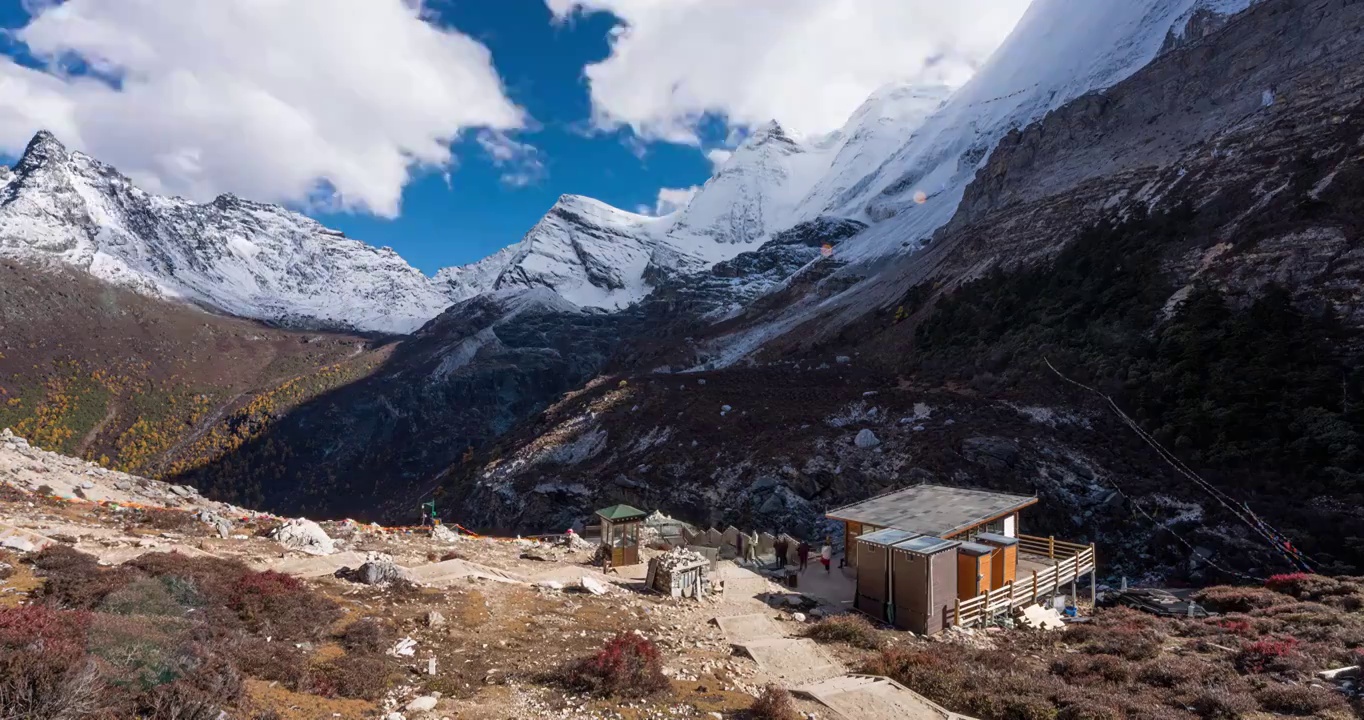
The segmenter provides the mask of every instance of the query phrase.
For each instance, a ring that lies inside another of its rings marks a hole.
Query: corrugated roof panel
[[[863,535],[857,538],[859,541],[871,544],[884,545],[888,546],[917,537],[918,533],[892,528],[887,528]]]
[[[961,543],[930,536],[922,536],[893,545],[894,549],[923,554],[932,554],[956,547]]]

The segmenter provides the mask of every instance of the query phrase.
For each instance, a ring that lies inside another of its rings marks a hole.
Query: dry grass
[[[877,628],[860,615],[844,614],[823,619],[810,625],[805,631],[806,636],[821,643],[842,643],[858,648],[869,650],[879,649],[884,644]]]
[[[1277,588],[1208,588],[1199,595],[1225,607],[1247,608],[1235,614],[1203,620],[1163,619],[1122,608],[1100,610],[1090,622],[1052,633],[1014,632],[991,636],[995,649],[979,649],[955,643],[936,643],[929,647],[894,647],[874,655],[862,671],[887,675],[955,711],[987,720],[1123,720],[1127,718],[1229,720],[1265,713],[1340,719],[1362,711],[1333,690],[1310,687],[1314,671],[1356,661],[1364,644],[1364,613],[1350,609],[1360,584],[1352,579],[1324,579],[1308,576],[1278,581]]]
[[[748,711],[750,720],[801,720],[801,716],[797,711],[790,693],[779,686],[769,685],[764,690],[753,702]]]
[[[99,566],[94,558],[60,544],[33,555],[31,564],[44,582],[34,594],[41,604],[0,611],[0,717],[143,718],[147,720],[213,720],[221,715],[252,717],[243,683],[249,675],[295,690],[340,697],[374,699],[387,691],[393,670],[380,651],[387,627],[375,622],[354,623],[346,637],[350,650],[316,666],[294,640],[321,639],[341,613],[340,605],[292,577],[271,572],[255,572],[238,562],[173,554],[147,554],[116,568]]]

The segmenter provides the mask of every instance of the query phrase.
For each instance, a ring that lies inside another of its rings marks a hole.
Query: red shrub
[[[1251,634],[1252,626],[1248,620],[1236,618],[1222,618],[1215,621],[1215,625],[1223,631],[1229,634],[1238,635],[1247,635]]]
[[[662,672],[662,664],[658,649],[653,642],[635,633],[621,633],[613,638],[595,655],[572,664],[565,670],[564,679],[571,687],[608,696],[643,696],[668,688],[669,682]]]
[[[90,617],[87,613],[57,610],[42,606],[28,606],[0,610],[0,718],[29,718],[88,717],[101,709],[100,696],[103,686],[85,653],[84,646]]]
[[[84,653],[85,635],[90,623],[90,614],[85,612],[63,611],[44,606],[23,606],[11,608],[0,609],[0,648],[20,650],[26,648],[40,651],[46,655],[69,659]]]
[[[1296,595],[1296,589],[1302,584],[1313,576],[1308,573],[1302,572],[1294,572],[1296,573],[1276,574],[1271,576],[1265,582],[1265,587],[1274,591],[1292,595]]]
[[[1246,613],[1255,610],[1293,603],[1293,597],[1266,588],[1254,587],[1215,586],[1202,589],[1193,595],[1194,599],[1210,610],[1217,612],[1233,612]]]
[[[316,638],[341,615],[340,609],[333,601],[312,591],[296,578],[271,571],[258,573],[250,572],[240,577],[229,593],[226,604],[252,631],[283,638]]]
[[[1277,639],[1265,639],[1244,644],[1236,654],[1235,663],[1242,672],[1251,673],[1261,673],[1274,671],[1283,668],[1286,660],[1297,656],[1298,641],[1293,637]]]

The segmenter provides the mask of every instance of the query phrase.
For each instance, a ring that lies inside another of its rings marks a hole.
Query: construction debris
[[[407,569],[397,565],[390,555],[374,552],[366,553],[365,562],[356,569],[345,567],[339,569],[333,574],[338,578],[368,585],[376,585],[399,581],[412,581],[411,575]]]
[[[295,550],[314,555],[330,555],[336,551],[333,541],[317,523],[303,518],[289,520],[274,530],[271,534],[272,539],[289,549]]]
[[[415,653],[416,641],[409,637],[405,637],[400,640],[391,648],[387,652],[388,655],[399,657],[412,657]]]
[[[582,589],[594,595],[606,595],[609,591],[609,586],[605,583],[594,579],[585,575],[580,580],[580,585]]]
[[[450,543],[454,543],[459,542],[460,538],[458,534],[442,524],[433,526],[431,530],[431,537],[439,542]]]
[[[1054,630],[1064,628],[1065,624],[1060,613],[1054,607],[1046,608],[1036,604],[1023,608],[1019,613],[1019,621],[1023,626],[1044,630]]]
[[[1210,613],[1200,605],[1192,601],[1181,598],[1166,590],[1147,588],[1131,588],[1115,592],[1106,593],[1100,601],[1101,606],[1121,605],[1165,617],[1180,617],[1203,618],[1209,617]]]

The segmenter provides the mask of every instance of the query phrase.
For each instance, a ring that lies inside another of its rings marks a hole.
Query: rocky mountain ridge
[[[1326,308],[1357,331],[1359,278],[1359,5],[1341,0],[1142,0],[1109,14],[1096,4],[1038,0],[1016,33],[972,84],[942,102],[935,94],[889,89],[836,136],[801,141],[774,125],[755,134],[685,209],[664,219],[634,215],[582,198],[566,196],[522,242],[479,264],[441,274],[458,302],[379,358],[373,373],[275,413],[250,415],[235,426],[251,430],[233,452],[178,476],[219,497],[252,497],[289,512],[398,517],[432,494],[461,500],[452,518],[509,530],[536,526],[633,498],[699,522],[805,522],[827,506],[916,478],[1047,493],[1059,512],[1041,520],[1065,536],[1153,544],[1143,567],[1180,568],[1182,539],[1259,564],[1264,554],[1140,445],[1045,373],[1041,357],[1141,408],[1141,421],[1231,488],[1249,493],[1295,533],[1354,522],[1347,500],[1359,469],[1348,451],[1358,430],[1349,333],[1332,331]],[[1231,371],[1253,374],[1269,389],[1276,372],[1306,387],[1260,424],[1297,443],[1282,456],[1303,457],[1302,471],[1239,467],[1246,445],[1270,445],[1247,428],[1247,399],[1230,392],[1195,402]],[[1243,343],[1247,335],[1291,339],[1313,362],[1287,366],[1267,348]],[[1335,568],[1357,567],[1363,554],[1349,545],[1326,549]],[[1284,493],[1318,481],[1329,508]],[[917,419],[919,403],[952,409],[940,426]],[[1197,428],[1228,423],[1242,433],[1230,444]],[[1018,448],[1013,465],[993,463],[981,448]],[[1130,537],[1099,537],[1101,524],[1134,529]],[[883,151],[889,155],[860,179],[857,167]],[[863,429],[879,439],[876,448],[852,441]],[[1115,487],[1135,490],[1132,501],[1113,501]],[[1138,507],[1157,519],[1138,529]],[[244,489],[242,477],[273,479]]]

